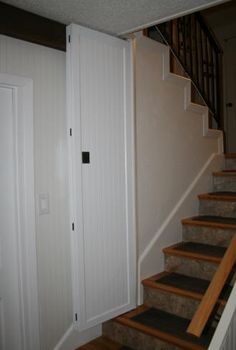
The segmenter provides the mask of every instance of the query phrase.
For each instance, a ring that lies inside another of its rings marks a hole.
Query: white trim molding
[[[18,244],[19,268],[20,284],[19,288],[20,292],[21,313],[23,336],[23,346],[24,350],[40,350],[39,329],[39,317],[38,298],[37,275],[36,241],[35,224],[35,207],[34,184],[34,165],[33,142],[33,83],[31,79],[0,73],[0,86],[9,88],[13,90],[13,99],[15,118],[14,130],[16,158],[16,191],[18,218]]]
[[[71,324],[71,325],[57,344],[54,348],[53,350],[73,350],[85,344],[98,337],[102,335],[102,326],[100,325],[91,328],[87,330],[80,332],[79,332],[78,328],[77,330],[74,324]]]

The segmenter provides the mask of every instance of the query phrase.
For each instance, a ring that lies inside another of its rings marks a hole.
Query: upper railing
[[[221,56],[222,52],[213,35],[212,35],[200,14],[196,13],[172,20],[147,29],[147,35],[151,37],[155,38],[155,34],[160,35],[163,41],[170,46],[172,52],[179,62],[186,73],[192,81],[204,101],[208,107],[217,124],[218,129],[222,126],[222,117],[221,70]]]

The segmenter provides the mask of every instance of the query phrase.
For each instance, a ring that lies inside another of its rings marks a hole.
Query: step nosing
[[[227,153],[224,155],[226,159],[236,159],[236,153]]]
[[[192,259],[209,261],[210,262],[220,263],[226,250],[226,248],[225,247],[215,246],[200,243],[192,242],[182,242],[170,247],[164,248],[163,250],[165,254],[169,255],[180,256]]]
[[[198,195],[198,197],[200,200],[204,200],[221,201],[232,201],[232,202],[236,201],[236,192],[232,191],[218,191],[214,192],[206,193]]]
[[[148,279],[146,279],[142,282],[145,287],[159,290],[178,295],[197,300],[201,300],[210,284],[209,280],[206,280],[199,278],[188,276],[179,273],[171,272],[165,272],[154,276]],[[226,284],[219,298],[218,299],[218,303],[224,305],[228,298],[233,288],[230,285]]]
[[[236,175],[236,170],[230,170],[226,171],[214,172],[213,175],[215,177],[235,177]]]
[[[196,226],[194,225],[201,226],[207,226],[205,227],[212,226],[222,228],[227,228],[236,229],[236,218],[226,217],[214,216],[206,215],[202,215],[200,216],[196,216],[183,219],[182,222],[183,225],[191,225]]]
[[[191,259],[202,260],[210,262],[218,263],[217,264],[221,262],[222,258],[211,256],[206,255],[197,253],[190,253],[183,251],[178,251],[181,253],[176,253],[176,250],[164,250],[164,251],[167,255],[171,255],[183,257]]]

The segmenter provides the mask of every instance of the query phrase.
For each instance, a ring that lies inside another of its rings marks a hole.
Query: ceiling
[[[225,0],[3,0],[3,2],[29,11],[34,13],[60,22],[66,24],[74,23],[89,27],[100,31],[116,35],[125,34],[144,27],[150,25],[157,23],[172,17],[175,17],[225,2]]]

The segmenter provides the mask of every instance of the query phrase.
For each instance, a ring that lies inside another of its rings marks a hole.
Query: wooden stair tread
[[[225,156],[226,159],[236,159],[236,153],[226,153]]]
[[[204,200],[208,200],[225,201],[236,201],[236,192],[226,191],[220,191],[216,192],[213,192],[204,194],[200,194],[198,197],[199,199]]]
[[[180,295],[186,297],[198,300],[201,300],[208,287],[210,282],[206,280],[198,278],[192,277],[187,276],[179,273],[171,272],[166,272],[166,271],[159,274],[153,276],[147,279],[142,282],[144,286],[151,288],[158,289],[168,292]],[[225,305],[228,298],[233,288],[228,284],[226,284],[220,296],[219,301],[220,304]]]
[[[199,338],[192,336],[186,333],[187,328],[189,324],[190,320],[169,313],[158,309],[145,307],[142,306],[129,313],[123,315],[115,319],[118,322],[122,324],[140,331],[144,333],[155,337],[179,347],[184,349],[195,350],[203,350],[207,349],[213,335],[214,331],[211,327],[207,327],[202,336]]]
[[[226,250],[226,248],[224,247],[216,246],[205,244],[194,242],[182,242],[177,244],[163,249],[164,253],[169,254],[167,255],[172,255],[189,258],[192,259],[204,260],[209,262],[220,263],[223,256]]]
[[[213,171],[213,176],[218,177],[232,177],[236,176],[236,170],[222,170],[224,171],[214,172]]]
[[[124,346],[118,343],[107,338],[107,337],[102,336],[80,347],[76,350],[132,350],[131,348],[127,347]]]
[[[208,227],[213,227],[227,229],[231,229],[236,230],[236,218],[226,217],[217,216],[205,215],[199,215],[201,216],[197,216],[189,218],[183,219],[182,222],[183,225],[201,226]]]

